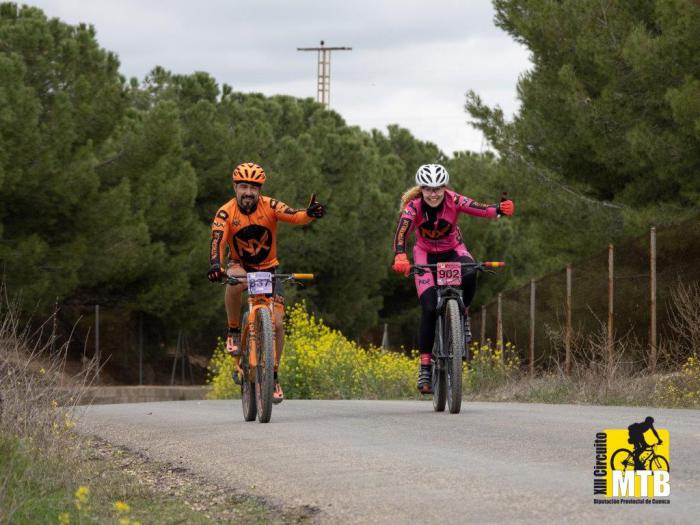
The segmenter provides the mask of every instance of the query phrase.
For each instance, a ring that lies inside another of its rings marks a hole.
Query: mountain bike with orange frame
[[[284,308],[275,293],[276,284],[289,282],[299,285],[304,285],[300,281],[313,279],[315,275],[301,273],[281,274],[266,272],[248,272],[246,277],[238,277],[230,276],[225,279],[226,284],[233,285],[248,283],[248,309],[243,315],[241,326],[241,359],[237,370],[241,378],[241,396],[245,421],[253,421],[257,418],[260,423],[266,423],[270,421],[273,401],[275,356],[277,355],[276,336],[277,330],[283,330],[283,326],[276,326],[274,312],[274,308]]]

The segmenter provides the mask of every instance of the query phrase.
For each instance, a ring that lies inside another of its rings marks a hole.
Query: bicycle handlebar
[[[470,268],[481,271],[492,273],[488,268],[497,268],[506,266],[505,261],[484,261],[482,262],[462,262],[461,264],[462,268]],[[416,265],[412,265],[411,268],[413,272],[422,275],[430,269],[437,268],[438,264],[420,264]]]
[[[272,279],[282,279],[285,281],[292,281],[313,280],[316,276],[312,273],[299,273],[281,274],[273,273],[271,275]],[[234,285],[247,282],[247,276],[229,276],[225,275],[222,280],[223,284]]]
[[[293,279],[300,280],[313,280],[314,278],[314,274],[312,273],[292,273],[291,275]]]

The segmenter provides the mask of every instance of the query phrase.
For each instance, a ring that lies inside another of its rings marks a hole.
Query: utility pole
[[[340,51],[344,50],[351,51],[352,47],[325,47],[322,39],[319,47],[297,48],[298,51],[316,51],[318,55],[317,78],[317,100],[328,109],[330,102],[330,65],[331,51]]]

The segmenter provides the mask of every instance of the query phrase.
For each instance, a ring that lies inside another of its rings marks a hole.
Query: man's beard
[[[249,213],[254,210],[257,203],[257,198],[250,196],[251,197],[245,196],[247,197],[242,197],[238,199],[238,204],[242,211]]]

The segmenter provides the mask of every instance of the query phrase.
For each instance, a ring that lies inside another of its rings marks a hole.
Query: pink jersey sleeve
[[[454,195],[455,203],[459,212],[479,217],[488,218],[497,218],[497,205],[486,205],[478,202],[468,197],[455,193]]]
[[[395,254],[406,252],[406,239],[415,227],[415,223],[417,212],[414,204],[411,201],[402,212],[399,219],[393,242],[393,247]]]

